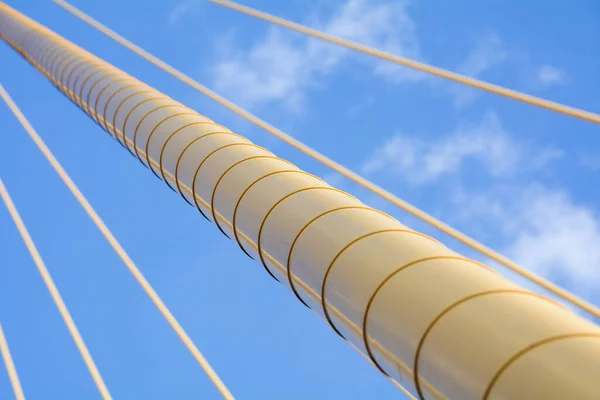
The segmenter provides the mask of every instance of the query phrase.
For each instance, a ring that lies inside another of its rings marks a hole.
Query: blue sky
[[[308,39],[199,0],[126,2],[108,1],[72,3],[146,49],[300,139],[407,200],[594,303],[600,305],[600,189],[595,185],[600,169],[598,126],[427,77]],[[398,391],[284,289],[136,161],[7,46],[0,45],[0,80],[19,106],[238,398],[289,398],[398,399]],[[596,87],[600,87],[600,5],[596,0],[560,1],[456,1],[451,4],[432,0],[395,1],[391,0],[246,0],[247,4],[348,38],[591,111],[600,112]],[[115,398],[171,399],[218,398],[216,391],[5,106],[0,106],[3,145],[0,149],[0,175],[10,191]],[[98,394],[7,212],[0,209],[0,316],[28,399],[94,399]],[[49,1],[13,0],[8,3],[90,51],[220,123],[395,216],[412,227],[434,235],[463,254],[474,254],[322,167],[112,42]],[[6,373],[0,366],[0,399],[13,396]]]

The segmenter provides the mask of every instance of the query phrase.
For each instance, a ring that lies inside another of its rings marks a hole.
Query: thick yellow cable
[[[15,365],[10,352],[6,337],[1,324],[0,325],[0,353],[2,354],[7,372],[15,395],[16,400],[25,400],[24,394]],[[0,188],[2,184],[0,180]]]
[[[29,122],[2,86],[0,84],[0,95],[4,100],[32,139],[60,177],[118,255],[169,324],[176,333],[224,398],[228,400],[234,400],[233,396],[177,320],[117,240],[84,196]]]
[[[226,0],[207,0],[214,3],[286,28],[347,48],[426,73],[502,96],[515,100],[594,123],[600,124],[600,115],[561,104],[496,85],[413,60],[383,51],[332,35],[323,32],[261,11]]]
[[[218,94],[124,38],[76,8],[62,0],[52,0],[71,13],[130,50],[208,97],[224,106],[305,154],[323,164],[347,178],[425,222],[480,253],[501,264],[532,282],[538,285],[596,317],[600,318],[600,312],[599,308],[527,270],[488,247],[471,238],[389,192],[292,137]]]
[[[1,179],[0,180],[0,196],[3,200],[7,208],[41,275],[79,351],[100,393],[103,400],[111,400],[112,398],[96,365],[87,347],[54,282],[29,233]],[[6,93],[0,84],[0,94],[7,102]]]
[[[397,388],[405,394],[409,400],[417,400],[417,398],[407,389],[389,375],[385,375],[388,380]],[[210,207],[207,203],[184,184],[181,184],[182,191],[195,196],[197,201],[201,203],[206,207]],[[371,359],[361,351],[351,342],[346,342],[354,349],[368,362],[373,366],[377,367]],[[37,62],[25,56],[24,57],[50,79],[51,77]],[[71,98],[75,98],[76,96],[70,89],[65,87],[58,83],[64,94]],[[129,145],[135,148],[145,158],[145,152],[132,142],[129,138],[125,138]],[[106,124],[109,128],[108,131],[114,130],[114,128],[110,122],[104,120],[103,116],[98,116],[98,117],[102,124]],[[446,399],[427,384],[426,383],[427,390],[431,390],[435,394],[437,399],[443,400]],[[346,321],[347,319],[334,308],[331,308],[338,318],[342,318]],[[299,286],[308,291],[312,290],[301,282],[297,282]],[[150,158],[150,162],[154,168],[161,168],[154,160]],[[176,180],[168,171],[165,171],[166,176],[170,179]],[[3,37],[10,45],[14,46],[14,44],[0,33],[0,37]],[[246,240],[252,241],[245,234],[241,233],[239,234]],[[224,218],[217,212],[220,219]],[[228,224],[228,228],[232,229],[232,226]],[[378,341],[373,344],[379,346]],[[272,256],[268,256],[272,261]],[[404,365],[402,368],[407,369]],[[255,251],[258,248],[254,247]],[[16,46],[15,49],[19,50]],[[409,373],[409,371],[404,371]]]

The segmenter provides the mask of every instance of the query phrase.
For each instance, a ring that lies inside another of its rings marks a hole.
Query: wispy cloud
[[[180,22],[183,17],[195,11],[198,4],[198,0],[189,0],[178,4],[173,7],[167,16],[167,23],[170,25],[175,25]]]
[[[213,69],[214,76],[217,89],[226,92],[236,99],[248,105],[253,105],[273,101],[282,101],[294,109],[298,109],[301,103],[303,88],[311,83],[312,76],[318,71],[317,66],[308,65],[307,60],[294,44],[294,40],[282,34],[280,30],[272,28],[265,39],[250,49],[247,53],[234,51],[233,57],[220,61]],[[324,63],[318,67],[327,68]],[[315,56],[307,55],[307,59]]]
[[[537,78],[539,82],[542,87],[547,88],[553,86],[564,84],[566,79],[564,72],[556,67],[549,65],[544,65],[539,68],[537,74]]]
[[[397,174],[410,184],[422,184],[435,182],[441,177],[457,174],[470,159],[479,162],[494,177],[512,176],[519,166],[521,173],[527,145],[515,143],[494,112],[487,112],[478,124],[462,123],[456,130],[440,139],[426,140],[411,135],[397,134],[375,150],[362,166],[363,173],[370,174],[380,171]],[[528,169],[539,169],[554,159],[562,157],[562,151],[551,148],[544,148],[533,156],[527,156]]]
[[[578,163],[585,168],[593,172],[597,172],[600,171],[600,153],[585,153],[581,152],[578,157]]]
[[[366,95],[364,98],[360,99],[346,111],[346,116],[350,117],[354,117],[360,114],[363,110],[367,109],[372,106],[375,102],[375,97],[372,95]]]
[[[497,185],[486,193],[458,191],[451,199],[460,211],[461,224],[472,230],[493,229],[502,245],[502,252],[522,266],[577,292],[590,299],[598,294],[594,292],[600,284],[600,219],[592,208],[575,202],[563,189],[551,189],[538,182],[530,182],[508,186]]]
[[[490,34],[481,39],[477,42],[476,46],[458,66],[458,71],[469,76],[478,76],[507,58],[507,52],[501,39],[497,34]]]
[[[457,72],[473,78],[480,78],[485,76],[489,71],[502,65],[503,62],[507,60],[508,56],[508,52],[500,36],[496,34],[488,34],[479,39],[472,50],[467,55],[462,62],[460,62],[457,68]],[[456,84],[452,84],[450,91],[454,98],[454,105],[457,107],[463,107],[477,98],[481,91],[462,85]]]
[[[239,50],[231,40],[226,54],[211,70],[217,89],[224,91],[250,106],[276,101],[283,102],[294,110],[300,110],[307,89],[318,84],[320,79],[332,72],[341,61],[352,53],[342,48],[319,41],[271,28],[267,35],[247,50]],[[407,12],[407,2],[401,1],[375,2],[368,0],[349,0],[344,3],[326,20],[317,24],[319,28],[336,35],[398,54],[417,56],[419,52],[419,44],[414,23]],[[422,79],[422,75],[410,70],[379,61],[367,60],[373,67],[376,74],[393,82],[414,82]]]
[[[529,53],[518,50],[513,46],[508,46],[497,33],[493,33],[480,37],[473,48],[457,66],[456,71],[462,75],[487,81],[490,76],[526,75],[526,81],[521,84],[532,89],[544,89],[568,83],[566,73],[561,69],[555,66],[547,64],[539,65]],[[454,99],[454,107],[461,108],[467,106],[479,97],[484,92],[460,84],[450,83],[449,89],[441,90],[442,94],[450,94]]]
[[[445,188],[445,195],[438,216],[470,232],[476,232],[478,237],[496,243],[495,247],[519,264],[592,300],[599,300],[599,294],[595,292],[600,285],[600,217],[594,209],[575,200],[562,187],[552,187],[542,181],[535,172],[554,161],[564,157],[564,152],[554,148],[547,148],[517,139],[504,128],[497,114],[487,113],[478,124],[461,124],[454,132],[440,140],[426,141],[416,136],[396,135],[374,151],[363,166],[363,172],[392,174],[412,184],[442,183],[444,179],[453,183]],[[481,175],[478,180],[465,179],[474,168]],[[441,206],[437,201],[435,207]]]
[[[361,43],[393,54],[416,58],[420,58],[420,48],[416,25],[408,13],[408,1],[390,1],[386,3],[378,3],[368,0],[348,0],[345,4],[323,28],[328,33]],[[425,77],[421,73],[388,62],[376,62],[375,73],[395,83],[420,81]]]
[[[520,220],[521,226],[513,242],[508,248],[508,253],[521,263],[547,276],[567,283],[569,287],[575,287],[588,293],[600,284],[600,221],[591,209],[573,202],[565,192],[537,188],[528,191],[522,196]]]
[[[263,37],[247,48],[238,48],[234,37],[220,45],[221,51],[220,59],[209,69],[216,88],[250,107],[275,102],[280,103],[297,112],[303,109],[306,92],[312,88],[322,86],[324,78],[331,74],[341,62],[349,57],[372,68],[375,75],[392,84],[403,84],[426,83],[437,95],[451,95],[456,107],[464,107],[477,99],[481,91],[457,84],[440,81],[420,72],[395,64],[356,54],[343,48],[277,28],[271,27]],[[311,18],[311,25],[326,32],[394,54],[425,61],[421,51],[417,25],[409,13],[410,1],[392,0],[345,0],[332,14],[324,18]],[[461,74],[476,78],[484,79],[500,68],[514,67],[519,64],[518,57],[506,45],[497,33],[489,33],[481,36],[454,69]],[[536,69],[538,85],[546,87],[564,82],[564,73],[556,67],[545,65]]]
[[[590,299],[599,296],[595,291],[600,285],[600,216],[589,206],[576,201],[562,187],[551,187],[540,179],[536,171],[565,156],[563,151],[526,142],[506,130],[496,114],[488,112],[478,124],[462,124],[452,133],[440,139],[427,141],[415,136],[396,135],[375,151],[363,166],[363,172],[393,174],[412,184],[441,183],[445,179],[453,183],[445,187],[445,195],[440,214],[441,218],[496,244],[495,247],[521,265]],[[475,168],[480,177],[474,181],[469,173]]]

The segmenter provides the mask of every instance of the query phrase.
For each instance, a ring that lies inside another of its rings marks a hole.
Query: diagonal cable
[[[32,139],[66,185],[112,247],[164,317],[205,372],[224,398],[228,400],[234,400],[233,396],[206,359],[165,304],[151,285],[144,276],[82,193],[26,118],[2,86],[0,84],[0,95],[4,100]]]
[[[361,186],[467,246],[499,263],[537,285],[594,316],[600,319],[600,308],[576,296],[568,291],[525,269],[508,258],[414,206],[331,159],[254,115],[248,111],[216,93],[188,76],[129,41],[63,0],[52,0],[72,14],[135,53],[198,91],[273,135],[298,150]]]
[[[112,398],[96,365],[64,301],[34,243],[9,194],[1,179],[0,180],[0,196],[4,202],[8,210],[40,273],[78,349],[100,393],[103,400],[111,400]],[[4,99],[5,91],[0,84],[0,94]]]
[[[2,354],[7,372],[11,383],[16,400],[25,400],[24,392],[23,391],[18,375],[13,359],[11,355],[7,340],[1,324],[0,325],[0,354]]]
[[[600,124],[600,115],[594,113],[558,103],[486,82],[427,64],[396,55],[335,36],[313,28],[300,24],[227,0],[207,0],[211,2],[283,27],[343,47],[350,49],[432,75],[508,98],[594,123]]]

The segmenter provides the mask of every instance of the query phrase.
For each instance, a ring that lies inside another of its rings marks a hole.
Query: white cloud
[[[348,108],[345,114],[349,117],[354,117],[360,115],[362,111],[371,107],[375,102],[375,96],[369,94],[362,98],[358,100],[355,104]]]
[[[474,48],[457,67],[457,72],[472,78],[478,78],[502,64],[508,58],[508,52],[500,37],[496,34],[489,34],[479,39]],[[454,103],[456,107],[462,107],[477,98],[482,91],[462,85],[453,82],[450,90],[454,98]]]
[[[513,175],[522,162],[527,146],[515,143],[503,127],[495,113],[489,111],[478,124],[463,124],[449,135],[443,135],[441,139],[425,140],[416,137],[404,135],[395,135],[372,153],[362,166],[363,173],[370,174],[380,171],[397,174],[409,183],[416,184],[432,183],[442,177],[457,174],[469,159],[478,162],[494,177],[504,177]],[[541,168],[551,161],[562,157],[562,151],[556,149],[548,148],[537,152],[534,156],[528,157],[529,171]]]
[[[486,193],[458,191],[452,200],[460,214],[458,216],[463,226],[473,231],[492,230],[496,236],[496,240],[504,243],[501,252],[523,267],[579,293],[584,297],[591,298],[599,294],[595,292],[600,285],[600,220],[592,208],[576,203],[564,190],[548,188],[536,182],[509,186],[496,186]]]
[[[323,180],[333,187],[339,188],[346,183],[346,178],[342,175],[336,172],[328,172],[323,176]]]
[[[311,75],[315,72],[310,70],[303,54],[296,49],[292,41],[281,34],[280,30],[272,28],[263,42],[259,43],[246,54],[238,53],[232,58],[219,62],[214,69],[216,88],[229,93],[238,100],[248,104],[252,104],[271,101],[283,101],[293,108],[298,108],[302,97],[301,88],[310,83]]]
[[[546,88],[552,86],[559,85],[565,83],[565,76],[564,72],[557,68],[553,66],[549,65],[544,65],[540,67],[537,73],[537,78],[539,82],[542,86]]]
[[[418,59],[420,53],[416,25],[407,13],[408,1],[390,1],[386,3],[377,3],[367,0],[348,0],[336,15],[323,27],[326,32],[397,55],[402,55]],[[396,83],[418,81],[424,76],[414,71],[389,62],[378,62],[375,67],[376,73]]]
[[[600,171],[600,153],[580,153],[578,157],[578,161],[580,165],[592,172],[596,172]]]
[[[536,171],[541,169],[552,162],[552,161],[559,160],[564,158],[565,152],[559,149],[553,148],[544,148],[539,150],[536,154],[529,157],[529,161],[531,169]]]
[[[566,84],[566,73],[557,67],[548,64],[539,66],[528,53],[523,54],[513,46],[508,47],[498,34],[489,34],[481,37],[477,42],[474,47],[458,65],[456,71],[462,75],[487,81],[487,77],[496,72],[502,72],[503,76],[508,76],[514,72],[521,73],[526,70],[527,85],[531,86],[531,81],[535,89],[545,89],[553,86]],[[456,83],[450,83],[449,89],[441,91],[444,95],[449,92],[454,98],[454,105],[458,108],[464,107],[475,100],[483,91]]]
[[[216,88],[248,106],[253,106],[275,102],[281,103],[296,111],[301,111],[306,91],[321,84],[320,80],[330,74],[341,62],[349,57],[371,66],[376,75],[392,84],[413,83],[428,83],[436,93],[453,97],[455,107],[462,107],[470,103],[480,95],[481,91],[467,86],[434,79],[429,75],[389,62],[379,60],[315,39],[272,26],[263,37],[252,45],[239,49],[233,40],[221,42],[221,57],[210,69]],[[347,0],[339,2],[338,8],[325,19],[312,18],[312,26],[320,30],[397,55],[423,61],[417,27],[408,12],[409,0]],[[508,49],[499,35],[493,33],[480,36],[473,48],[455,68],[450,68],[470,77],[483,78],[502,66],[525,68],[512,51]],[[538,86],[546,87],[564,82],[564,72],[548,64],[536,69]]]
[[[514,241],[508,248],[508,254],[520,263],[548,277],[558,279],[566,283],[569,287],[576,288],[580,291],[584,290],[589,294],[590,289],[597,288],[600,283],[600,223],[591,209],[573,203],[566,193],[559,191],[551,191],[544,189],[538,189],[523,196],[520,218],[522,222],[522,226]]]
[[[190,13],[194,11],[197,5],[197,0],[189,0],[178,4],[168,13],[167,17],[167,21],[169,25],[174,25],[178,23],[185,15]]]
[[[498,117],[489,112],[479,124],[459,127],[454,133],[439,141],[428,141],[408,136],[396,136],[375,151],[363,167],[363,172],[382,172],[395,174],[414,184],[440,182],[442,177],[454,179],[445,190],[440,217],[473,234],[482,241],[489,243],[518,264],[591,300],[600,300],[597,290],[600,285],[600,216],[589,206],[577,202],[563,189],[550,187],[535,179],[534,171],[565,155],[562,151],[551,148],[539,148],[532,144],[516,140],[502,126]],[[462,179],[472,168],[483,174],[480,180]],[[465,168],[467,158],[474,162]]]
[[[226,92],[248,105],[254,105],[279,100],[297,111],[301,107],[305,89],[318,84],[318,79],[328,74],[345,58],[352,53],[340,47],[280,30],[272,27],[265,37],[246,51],[236,50],[234,44],[229,42],[229,50],[211,70],[217,89]],[[398,54],[418,56],[419,48],[415,25],[406,11],[407,3],[403,1],[374,2],[370,0],[347,0],[329,19],[318,24],[317,28],[332,34]],[[414,82],[422,79],[423,75],[408,69],[367,58],[373,66],[375,73],[393,82]]]
[[[467,75],[476,77],[480,75],[505,60],[507,56],[507,52],[501,38],[496,34],[491,34],[482,38],[477,42],[476,46],[458,66],[458,72]]]

